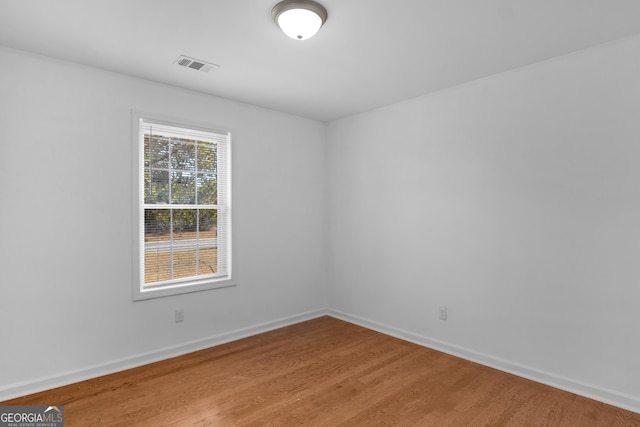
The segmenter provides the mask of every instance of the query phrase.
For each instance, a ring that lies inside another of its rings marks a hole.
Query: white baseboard
[[[55,388],[133,368],[208,348],[272,330],[291,325],[322,316],[327,314],[327,309],[319,309],[247,327],[189,342],[184,343],[108,362],[29,381],[17,384],[0,385],[0,401],[7,400]]]
[[[407,341],[445,353],[486,366],[556,388],[631,411],[640,413],[640,398],[578,381],[482,353],[456,345],[437,340],[398,328],[334,310],[329,309],[327,313],[329,316],[373,330]]]

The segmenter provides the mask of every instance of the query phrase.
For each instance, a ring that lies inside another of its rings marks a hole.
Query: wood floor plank
[[[0,403],[4,405],[65,405],[66,426],[346,426],[427,426],[448,427],[471,426],[539,426],[580,427],[601,426],[640,427],[640,415],[527,380],[328,317],[313,320],[164,361]]]

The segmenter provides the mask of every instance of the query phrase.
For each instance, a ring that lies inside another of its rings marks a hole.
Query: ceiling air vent
[[[215,67],[219,67],[219,65],[211,63],[188,57],[182,55],[177,58],[173,63],[184,67],[190,68],[202,72],[207,72],[211,71]]]

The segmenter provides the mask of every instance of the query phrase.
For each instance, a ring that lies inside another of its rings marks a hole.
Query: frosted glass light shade
[[[315,13],[311,11],[302,9],[292,9],[282,13],[278,18],[278,25],[286,35],[294,39],[302,40],[307,39],[315,35],[320,28],[322,24],[321,18]]]
[[[287,36],[297,40],[305,40],[315,35],[326,20],[327,16],[326,10],[319,4],[313,1],[308,0],[298,1],[286,0],[279,3],[273,8],[272,13],[273,18],[276,23]]]

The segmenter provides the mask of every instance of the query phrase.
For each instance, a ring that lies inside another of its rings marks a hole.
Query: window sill
[[[223,288],[236,286],[236,283],[227,277],[222,279],[212,280],[201,282],[190,282],[147,289],[136,289],[137,292],[134,291],[133,300],[136,301],[151,299],[163,297],[190,293]]]

